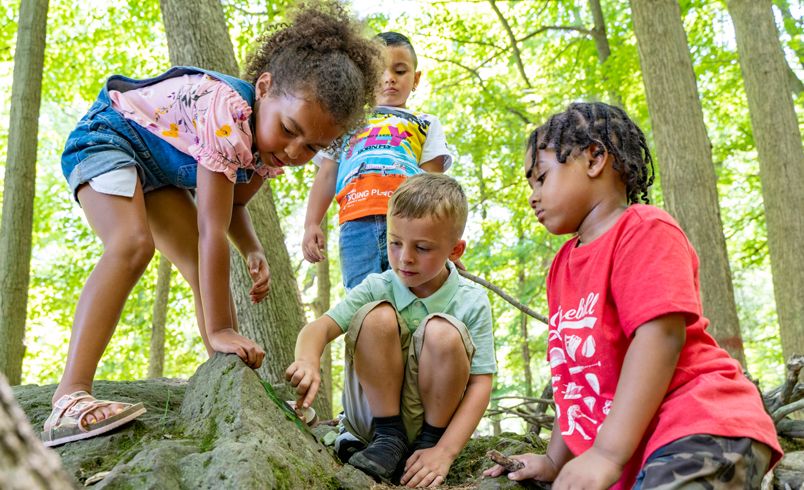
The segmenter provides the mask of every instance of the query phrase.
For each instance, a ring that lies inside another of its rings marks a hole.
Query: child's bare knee
[[[422,327],[425,329],[424,334],[424,348],[429,351],[444,352],[452,352],[456,350],[464,350],[462,337],[457,327],[447,320],[441,317],[436,316],[428,320]]]
[[[361,329],[361,336],[369,331],[375,334],[398,334],[399,326],[395,309],[388,303],[382,303],[373,308],[365,317]]]
[[[110,255],[119,260],[129,269],[133,272],[142,272],[146,269],[152,258],[155,252],[155,246],[152,236],[146,232],[132,232],[124,234],[106,246],[104,253]]]

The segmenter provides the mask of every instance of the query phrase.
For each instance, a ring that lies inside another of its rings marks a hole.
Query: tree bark
[[[191,2],[183,2],[175,0],[160,0],[160,6],[166,31],[170,60],[173,65],[191,65],[237,76],[239,69],[222,7],[219,0],[199,0]]]
[[[44,446],[34,432],[25,414],[17,403],[4,377],[0,373],[0,488],[10,490],[27,490],[40,489],[57,490],[73,488],[71,479],[63,469],[59,457]]]
[[[721,219],[710,142],[707,135],[685,32],[682,25],[679,6],[676,0],[631,0],[633,22],[661,173],[662,185],[669,212],[674,215],[688,235],[700,257],[700,277],[704,314],[711,320],[710,331],[721,346],[744,365],[743,347]]]
[[[265,301],[257,305],[252,305],[247,293],[251,280],[242,258],[233,252],[231,256],[231,282],[241,332],[261,345],[267,352],[266,358],[258,373],[265,379],[272,383],[284,382],[284,370],[293,361],[296,334],[304,324],[304,317],[297,283],[284,242],[284,237],[276,211],[270,186],[266,184],[251,201],[248,206],[257,235],[264,248],[271,270],[272,283],[270,292]],[[221,5],[218,0],[202,0],[191,2],[184,2],[177,0],[159,0],[167,35],[172,64],[189,64],[230,74],[237,74],[238,68]],[[322,413],[326,412],[320,405],[316,408]]]
[[[594,24],[591,34],[594,40],[599,59],[602,69],[604,82],[609,82],[606,73],[607,69],[606,64],[611,52],[606,29],[604,14],[599,0],[589,0],[589,7],[592,12]],[[608,92],[609,102],[620,107],[624,107],[622,99],[617,90],[609,87]]]
[[[22,363],[25,350],[24,342],[32,242],[32,231],[36,169],[38,129],[47,22],[48,0],[32,0],[21,3],[13,75],[7,157],[3,195],[2,223],[0,229],[0,320],[0,372],[4,373],[11,384],[19,384],[21,380]]]
[[[163,376],[164,366],[164,359],[165,337],[167,314],[167,306],[169,298],[172,266],[168,259],[163,255],[160,254],[152,319],[152,326],[150,344],[148,374],[148,378],[158,378]]]
[[[804,151],[793,101],[788,90],[788,68],[780,42],[770,0],[728,0],[728,9],[733,21],[754,136],[759,158],[763,200],[766,217],[774,291],[781,332],[782,348],[785,359],[804,352],[804,295],[801,288],[804,283],[804,266],[799,249],[804,240]]]

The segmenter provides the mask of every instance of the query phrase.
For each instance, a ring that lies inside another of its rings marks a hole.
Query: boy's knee
[[[375,334],[381,334],[386,335],[393,334],[398,335],[399,329],[399,325],[396,311],[391,304],[385,302],[378,305],[369,312],[364,319],[361,328],[361,336],[365,335],[366,331]]]
[[[461,333],[456,326],[446,319],[441,317],[436,316],[429,319],[426,323],[421,326],[424,330],[423,348],[427,351],[441,353],[463,352],[465,350]]]

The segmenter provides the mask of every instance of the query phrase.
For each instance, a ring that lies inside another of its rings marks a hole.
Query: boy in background
[[[347,290],[354,288],[370,273],[386,271],[389,267],[386,245],[387,228],[386,215],[389,198],[406,178],[425,172],[443,172],[451,166],[453,159],[447,147],[443,130],[436,116],[407,110],[406,105],[411,92],[415,90],[421,78],[421,71],[417,71],[417,57],[410,40],[397,32],[385,32],[377,36],[386,46],[386,65],[377,94],[377,106],[368,118],[366,126],[344,140],[344,144],[333,153],[320,152],[313,161],[320,167],[311,189],[307,208],[302,246],[305,259],[314,263],[325,259],[326,242],[320,225],[334,196],[339,205],[339,247],[343,284]]]

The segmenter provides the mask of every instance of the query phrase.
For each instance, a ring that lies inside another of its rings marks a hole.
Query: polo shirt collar
[[[412,303],[417,300],[421,301],[424,305],[429,313],[443,311],[457,292],[460,282],[459,272],[451,261],[447,261],[446,265],[449,272],[449,276],[442,286],[435,292],[431,295],[425,298],[419,298],[406,287],[394,272],[392,281],[394,301],[398,311],[402,311]]]

